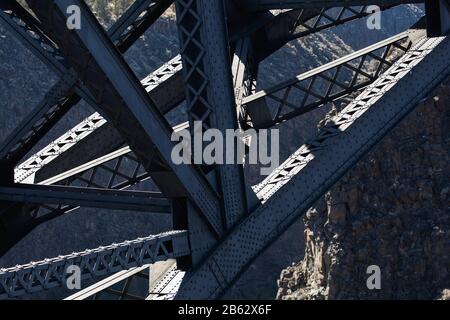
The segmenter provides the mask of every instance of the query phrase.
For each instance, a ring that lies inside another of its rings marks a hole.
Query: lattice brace
[[[208,101],[207,91],[208,79],[204,72],[204,64],[203,60],[205,53],[205,49],[202,44],[200,30],[202,22],[201,18],[198,13],[196,0],[177,0],[177,22],[182,46],[180,51],[184,61],[184,68],[189,71],[185,75],[184,79],[187,94],[188,108],[192,121],[202,121],[206,127],[210,127],[209,116],[212,111],[212,108]]]
[[[150,270],[151,266],[144,266],[144,267],[137,269],[141,271],[132,274],[132,275],[117,283],[115,283],[101,291],[98,292],[87,299],[91,300],[145,300],[147,293],[148,295],[149,287],[148,289],[149,284]]]
[[[33,156],[15,168],[15,182],[21,182],[30,177],[43,167],[56,159],[63,153],[82,142],[87,137],[95,133],[96,130],[108,123],[99,113],[94,113],[76,126]],[[164,82],[173,77],[182,69],[181,57],[177,56],[143,79],[141,82],[147,92],[150,93]],[[47,119],[51,119],[51,114],[37,122],[32,131],[21,140],[21,144],[27,143],[39,129],[40,126],[45,124]],[[59,110],[55,105],[54,110]],[[60,98],[65,102],[65,98]]]
[[[0,298],[9,298],[41,291],[65,285],[68,275],[67,270],[68,266],[76,266],[80,268],[82,280],[94,279],[121,271],[161,261],[189,255],[190,251],[186,231],[172,231],[157,235],[151,236],[95,249],[67,255],[6,269],[0,269]]]
[[[72,72],[68,72],[68,66],[56,44],[41,30],[40,23],[20,5],[14,1],[10,1],[1,4],[0,18],[6,22],[18,36],[18,37],[26,46],[35,48],[34,52],[50,66],[62,79],[48,93],[43,101],[37,106],[35,115],[29,117],[6,141],[10,143],[4,145],[5,150],[1,150],[1,158],[10,159],[15,162],[19,161],[40,138],[74,105],[80,101],[80,96],[91,104],[94,104],[89,95],[84,93],[84,88],[78,89],[77,81]],[[134,3],[109,30],[109,34],[121,52],[125,52],[139,37],[160,15],[170,5],[171,1],[165,0],[139,0]]]
[[[320,151],[329,147],[333,137],[340,135],[365,113],[391,88],[406,74],[416,65],[421,61],[426,54],[436,46],[436,43],[429,42],[428,46],[423,46],[427,39],[419,41],[391,66],[387,72],[382,74],[375,82],[370,85],[356,98],[336,116],[331,119],[319,132],[315,138],[304,145],[290,157],[268,177],[260,184],[254,187],[254,190],[262,201],[265,202],[296,175],[313,160]]]
[[[263,102],[268,108],[271,118],[262,123],[254,124],[259,128],[270,127],[340,99],[350,94],[355,94],[372,83],[410,48],[411,42],[406,33],[349,55],[336,61],[300,75],[270,89],[255,94],[245,99],[244,108],[250,109],[247,113],[257,112],[256,108]]]
[[[15,182],[21,182],[33,174],[42,167],[70,148],[97,129],[106,123],[106,121],[100,114],[95,113],[87,118],[78,125],[53,142],[48,145],[35,155],[30,158],[17,167],[15,171]]]
[[[166,63],[157,70],[141,80],[142,85],[144,86],[147,92],[149,92],[168,79],[176,74],[182,70],[182,62],[181,57],[182,56],[178,55]]]
[[[139,188],[144,182],[150,179],[150,175],[144,168],[135,155],[127,147],[120,149],[117,155],[103,161],[96,161],[89,168],[71,173],[61,175],[42,182],[42,184],[47,184],[69,186],[104,189],[123,190],[129,189],[135,187]],[[34,208],[32,212],[37,223],[41,223],[70,212],[78,208],[77,206],[65,205],[53,205],[43,204]],[[150,187],[155,188],[152,184]]]
[[[56,183],[56,185],[62,185],[84,187],[88,187],[109,189],[120,190],[128,188],[149,178],[151,176],[145,170],[134,154],[131,152],[101,164],[76,175]]]
[[[27,127],[21,126],[20,131],[15,131],[7,138],[2,146],[1,155],[4,160],[11,160],[15,163],[20,160],[36,141],[35,140],[39,133],[45,130],[58,119],[62,117],[70,108],[74,104],[80,100],[73,96],[66,97],[65,95],[71,88],[71,80],[59,82],[49,91],[44,99],[30,115],[30,118]]]
[[[331,26],[335,26],[359,18],[364,17],[371,14],[369,6],[344,6],[346,7],[322,8],[320,9],[316,8],[302,9],[293,11],[296,15],[296,19],[293,20],[291,24],[291,33],[293,38],[296,38],[304,36],[313,32],[317,32],[328,28]],[[380,10],[385,10],[394,6],[392,5],[385,5],[380,7]]]
[[[176,0],[179,31],[185,83],[187,95],[188,114],[192,133],[196,134],[196,130],[205,130],[214,128],[225,134],[226,130],[232,130],[237,129],[236,99],[233,89],[233,78],[228,41],[228,32],[226,22],[226,15],[223,0],[198,0],[192,1]],[[231,165],[216,164],[207,168],[216,170],[218,179],[217,184],[223,196],[223,218],[226,228],[234,224],[246,210],[245,182],[242,167],[236,161]],[[193,124],[197,121],[201,121],[202,127],[198,128]]]

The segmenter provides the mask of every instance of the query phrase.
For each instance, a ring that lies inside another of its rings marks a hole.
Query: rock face
[[[305,255],[302,261],[282,271],[279,283],[278,299],[449,299],[450,276],[450,84],[447,80],[426,101],[422,103],[406,118],[362,161],[355,167],[320,200],[304,217],[305,229]],[[373,273],[367,274],[367,268],[372,265],[379,266],[381,271],[381,290],[368,290],[367,280]]]

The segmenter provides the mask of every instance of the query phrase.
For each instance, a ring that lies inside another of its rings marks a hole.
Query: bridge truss
[[[136,0],[106,32],[83,0],[26,0],[27,8],[12,0],[1,0],[0,20],[18,39],[58,76],[59,80],[0,146],[0,254],[4,254],[37,226],[82,207],[143,211],[172,216],[173,230],[122,243],[0,270],[0,298],[13,298],[65,285],[68,265],[79,265],[84,280],[100,280],[96,284],[77,293],[67,299],[214,299],[223,296],[251,262],[274,241],[445,78],[450,74],[450,46],[448,38],[450,5],[449,1],[359,0],[334,1],[292,0],[279,1],[261,0],[232,1],[216,0]],[[171,133],[184,129],[194,132],[194,121],[202,121],[202,131],[213,127],[224,133],[226,129],[271,128],[346,97],[353,100],[325,125],[312,140],[302,146],[260,184],[251,187],[243,176],[243,165],[175,165],[171,160]],[[407,31],[259,92],[255,91],[259,64],[291,40],[307,36],[370,15],[369,5],[377,5],[384,11],[403,4],[425,2],[427,19]],[[175,1],[181,53],[139,82],[122,56]],[[32,148],[82,99],[97,112],[32,156],[27,158]],[[81,9],[82,29],[70,30],[66,27],[67,7],[74,4]],[[188,121],[173,127],[169,125],[168,114],[178,110],[182,103],[186,104]],[[159,191],[134,191],[150,178]],[[130,292],[135,281],[144,281],[140,294]],[[162,271],[152,275],[152,265],[163,263]]]

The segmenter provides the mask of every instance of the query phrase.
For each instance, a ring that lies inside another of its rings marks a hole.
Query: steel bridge
[[[59,80],[0,146],[0,256],[38,226],[82,207],[142,211],[172,216],[173,230],[121,243],[0,270],[0,298],[14,298],[65,285],[68,266],[79,265],[83,280],[97,280],[96,284],[73,295],[67,299],[214,299],[222,297],[249,265],[422,100],[450,74],[450,45],[447,34],[450,29],[450,0],[415,1],[409,0],[174,0],[136,0],[106,32],[83,0],[26,0],[27,8],[13,0],[0,0],[0,22],[58,76]],[[253,187],[244,179],[243,165],[175,165],[171,160],[172,132],[183,129],[194,131],[194,121],[202,121],[203,129],[215,128],[223,132],[227,129],[271,128],[346,97],[353,99],[318,132],[317,136],[301,147],[259,184]],[[407,3],[424,3],[427,16],[409,30],[262,91],[255,91],[259,64],[290,41],[366,17],[371,13],[367,6],[377,5],[384,11]],[[174,2],[181,49],[179,55],[139,82],[122,56]],[[82,99],[98,111],[27,160],[27,153]],[[189,122],[171,128],[166,116],[185,103]],[[66,26],[69,5],[77,5],[81,10],[82,28],[71,30]],[[159,191],[133,191],[135,186],[150,178]],[[143,289],[138,294],[129,290],[138,283]]]

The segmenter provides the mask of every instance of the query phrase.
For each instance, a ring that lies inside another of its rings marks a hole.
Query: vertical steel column
[[[237,129],[237,120],[235,99],[233,88],[225,12],[223,0],[177,0],[176,4],[183,65],[184,78],[186,86],[189,119],[191,123],[191,134],[195,131],[193,121],[202,121],[202,131],[211,128],[215,128],[221,131],[224,137],[226,129]],[[226,228],[230,228],[234,224],[247,212],[245,185],[242,164],[217,165],[218,188],[223,195],[223,215]]]

